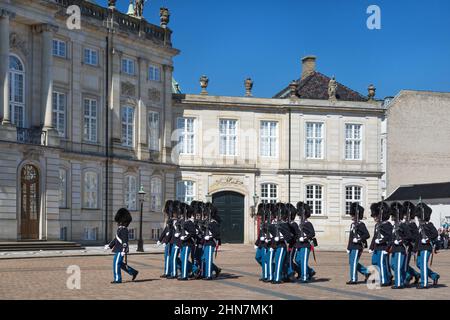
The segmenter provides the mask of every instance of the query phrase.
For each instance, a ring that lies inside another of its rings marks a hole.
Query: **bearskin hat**
[[[403,220],[404,214],[404,209],[402,204],[398,202],[393,202],[392,204],[391,202],[390,211],[391,209],[390,215],[394,218],[392,219],[397,219],[397,216],[399,221]]]
[[[174,201],[173,202],[173,214],[177,216],[179,218],[182,213],[181,208],[181,202],[177,200],[176,200]]]
[[[311,215],[311,211],[310,206],[306,203],[300,201],[300,202],[297,203],[297,213],[300,218],[301,218],[302,214],[304,214],[305,218],[309,218]]]
[[[117,225],[128,227],[129,225],[132,221],[132,217],[129,211],[125,208],[122,208],[118,210],[114,218],[115,222],[119,224]]]
[[[420,219],[427,222],[430,220],[431,216],[432,210],[429,206],[422,202],[419,202],[421,203],[417,204],[415,212],[415,216],[416,216]]]
[[[353,218],[355,216],[358,211],[358,219],[363,219],[364,215],[364,207],[363,207],[357,202],[355,202],[351,204],[350,209],[350,214]]]
[[[376,203],[372,203],[370,207],[371,213],[371,217],[373,217],[374,218],[379,216],[380,214],[380,203],[378,202]]]
[[[380,212],[381,216],[380,217],[382,221],[386,221],[389,220],[390,216],[390,211],[391,211],[389,206],[386,202],[382,201],[380,203],[379,209],[380,207]]]
[[[276,204],[277,212],[277,217],[279,213],[281,219],[283,220],[287,219],[288,216],[287,212],[286,207],[287,206],[283,203],[280,202]]]
[[[409,214],[409,219],[414,219],[415,217],[415,206],[412,202],[408,201],[405,201],[403,204],[404,214],[408,217]]]
[[[260,203],[258,206],[257,210],[257,214],[258,216],[262,216],[266,214],[267,214],[267,203]]]
[[[172,215],[173,209],[173,200],[167,200],[165,204],[163,212],[169,217]]]
[[[294,220],[297,213],[297,209],[290,203],[287,203],[286,205],[286,209],[288,213],[289,216],[290,214],[290,220]]]

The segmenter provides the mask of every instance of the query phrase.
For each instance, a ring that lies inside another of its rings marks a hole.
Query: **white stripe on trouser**
[[[400,266],[401,262],[401,254],[399,251],[397,254],[398,261],[397,264],[397,286],[401,286],[401,280],[400,276],[401,274],[400,270],[401,270]]]
[[[381,256],[380,260],[381,260],[380,264],[381,276],[381,283],[383,284],[385,283],[384,272],[384,263],[383,258],[384,254],[382,250],[381,252]]]
[[[118,272],[119,272],[118,266],[119,262],[119,257],[120,253],[117,253],[116,255],[115,270],[115,281],[119,281],[119,276]]]
[[[279,281],[280,270],[281,264],[281,260],[283,252],[283,247],[281,247],[281,252],[279,254],[279,258],[277,264],[276,274],[276,278],[275,281]]]
[[[302,249],[304,253],[304,272],[303,270],[304,275],[303,280],[306,281],[307,279],[307,250],[306,248],[302,248]]]
[[[428,284],[428,279],[427,268],[428,270],[427,263],[427,251],[425,251],[427,250],[423,251],[424,255],[423,263],[424,273],[424,286],[426,287]]]
[[[171,249],[168,244],[166,244],[168,247],[166,252],[165,267],[165,275],[168,275],[169,271],[169,265],[170,253]]]
[[[188,248],[186,247],[182,248],[184,249],[183,251],[185,256],[184,258],[184,262],[183,266],[184,264],[183,273],[183,278],[186,278],[187,276],[186,272],[187,270],[187,264]]]
[[[269,249],[270,254],[269,257],[269,280],[272,280],[272,260],[273,256],[272,258],[273,250],[271,249]]]
[[[176,260],[178,251],[178,247],[175,247],[174,251],[173,264],[172,272],[172,276],[176,276],[177,267],[176,264]]]
[[[208,277],[211,277],[211,273],[212,261],[212,246],[209,246],[209,254],[208,269]]]
[[[356,272],[357,262],[358,252],[359,254],[358,250],[355,254],[354,263],[353,269],[353,273],[352,277],[353,275],[352,281],[356,282],[356,276],[357,270]]]
[[[267,258],[265,253],[264,257],[263,266],[264,273],[263,276],[265,280],[267,277]]]

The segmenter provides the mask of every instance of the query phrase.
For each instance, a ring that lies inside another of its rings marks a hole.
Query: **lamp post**
[[[143,188],[142,184],[138,193],[139,200],[140,206],[140,227],[138,244],[137,248],[137,252],[144,252],[143,240],[142,236],[143,220],[143,205],[145,198],[146,193]]]

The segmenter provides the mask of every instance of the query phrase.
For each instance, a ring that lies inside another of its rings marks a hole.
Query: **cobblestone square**
[[[383,299],[450,299],[450,291],[447,286],[450,282],[449,268],[450,260],[450,251],[442,251],[434,257],[432,269],[441,275],[439,286],[428,290],[418,290],[414,288],[396,290],[386,287],[370,290],[364,283],[354,286],[349,286],[344,283],[348,280],[348,255],[344,252],[317,251],[317,264],[311,257],[310,264],[317,272],[316,281],[309,284],[291,283],[276,285],[259,282],[260,270],[254,258],[255,251],[251,245],[224,245],[219,252],[216,262],[222,269],[222,275],[214,281],[193,280],[184,282],[175,280],[159,279],[163,269],[163,254],[130,255],[127,262],[140,271],[137,281],[133,283],[128,275],[123,275],[125,283],[118,285],[109,284],[112,280],[112,256],[58,257],[52,258],[0,259],[0,299],[172,299],[194,300],[205,299],[209,300],[242,299],[274,300],[281,299],[293,300],[364,299],[374,300]],[[70,276],[67,272],[67,268],[73,265],[79,266],[81,270],[81,288],[73,290],[67,288],[67,281]],[[366,266],[370,265],[370,253],[364,252],[361,261]]]

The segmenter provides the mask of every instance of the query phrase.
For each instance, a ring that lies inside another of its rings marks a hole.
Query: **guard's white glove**
[[[373,250],[369,249],[369,253],[372,254],[373,252]]]
[[[178,238],[180,235],[180,233],[175,233],[175,237]]]
[[[277,243],[280,239],[279,237],[275,237],[274,239]]]
[[[203,247],[200,243],[198,246],[199,250],[200,249]]]
[[[400,241],[399,240],[395,240],[394,243],[395,245],[399,245],[400,243]]]
[[[427,243],[427,239],[422,239],[421,242],[422,244],[426,244]]]
[[[350,250],[346,250],[347,254],[351,253],[350,252]]]
[[[161,242],[159,241],[157,241],[156,245],[159,246],[161,245]]]
[[[166,236],[169,236],[170,232],[166,232]]]
[[[109,250],[110,249],[109,244],[108,244],[104,246],[104,250]]]
[[[379,244],[380,242],[379,238],[378,240],[377,238],[375,241],[376,244]]]
[[[265,239],[265,237],[260,237],[260,241],[264,241]]]
[[[185,236],[181,236],[180,240],[181,239],[183,241],[187,238]]]
[[[384,250],[382,250],[383,255],[384,254],[388,254],[388,252]]]
[[[255,250],[258,249],[258,246],[254,245],[254,248]]]
[[[209,236],[205,236],[204,239],[206,240],[210,240],[211,237],[208,235]]]
[[[265,243],[268,243],[268,239],[265,239]]]
[[[122,251],[120,254],[122,257],[125,256],[125,252]]]
[[[353,238],[353,243],[358,243],[358,239],[357,238]]]
[[[299,240],[300,242],[304,242],[305,238],[304,237],[300,237]]]

